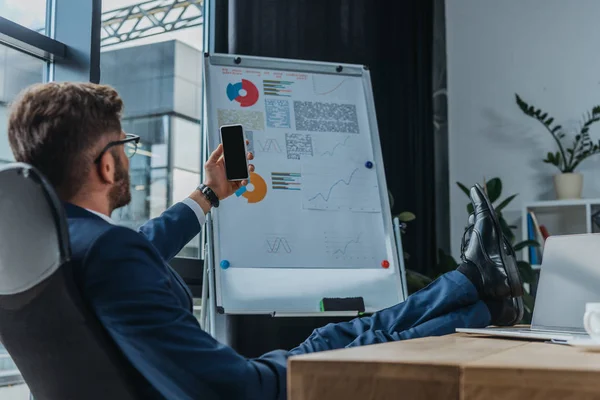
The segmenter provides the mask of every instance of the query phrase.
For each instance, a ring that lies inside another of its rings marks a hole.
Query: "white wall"
[[[513,96],[517,91],[524,99],[555,116],[555,120],[564,126],[577,122],[583,112],[600,103],[600,1],[596,0],[446,0],[447,59],[448,63],[449,174],[451,227],[451,243],[454,256],[458,255],[461,235],[466,224],[466,197],[456,186],[456,180],[469,185],[498,175],[504,182],[504,195],[520,193],[507,210],[507,219],[517,221],[522,201],[554,199],[552,176],[557,170],[553,166],[540,162],[549,150],[555,151],[551,137],[539,123],[526,117],[517,107]],[[581,170],[584,174],[584,197],[600,197],[600,156],[583,162]],[[600,139],[600,123],[591,130],[592,139]]]

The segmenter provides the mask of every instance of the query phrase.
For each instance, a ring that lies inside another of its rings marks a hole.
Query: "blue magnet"
[[[222,269],[226,269],[229,268],[230,264],[229,261],[225,260],[222,260],[220,263],[220,265]]]
[[[365,164],[366,168],[371,169],[373,167],[373,163],[371,161],[367,161]]]

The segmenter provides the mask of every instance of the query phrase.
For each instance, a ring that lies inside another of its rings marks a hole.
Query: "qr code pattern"
[[[287,158],[292,159],[299,160],[303,156],[313,156],[313,150],[312,137],[308,134],[286,133],[286,144]]]
[[[264,113],[257,111],[248,111],[236,110],[218,109],[218,126],[234,124],[241,124],[245,129],[252,130],[257,130],[261,131],[265,129],[264,122]]]
[[[272,128],[290,128],[290,108],[288,100],[280,100],[266,99],[265,101],[266,111],[267,127]]]
[[[355,105],[347,104],[330,103],[303,101],[294,101],[294,107],[296,130],[300,131],[321,132],[352,133],[359,133],[358,119]]]

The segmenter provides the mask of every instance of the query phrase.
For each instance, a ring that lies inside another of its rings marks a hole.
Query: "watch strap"
[[[219,201],[218,197],[213,190],[209,187],[203,184],[200,184],[197,189],[198,190],[204,195],[204,197],[208,200],[212,207],[216,208],[219,207]]]

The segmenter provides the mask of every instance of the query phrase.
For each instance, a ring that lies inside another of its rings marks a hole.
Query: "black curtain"
[[[217,0],[215,20],[215,52],[223,53],[361,64],[370,68],[388,188],[395,199],[393,213],[408,211],[415,213],[417,219],[409,225],[407,233],[403,238],[405,251],[411,254],[407,266],[422,273],[430,273],[436,262],[435,217],[434,150],[432,94],[433,0]]]

